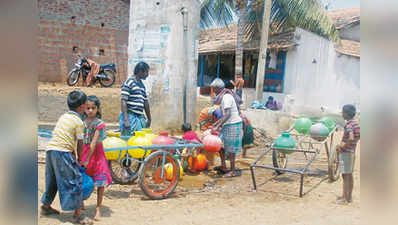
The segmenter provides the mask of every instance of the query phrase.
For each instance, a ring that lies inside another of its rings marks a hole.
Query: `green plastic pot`
[[[277,138],[274,142],[274,148],[278,150],[280,152],[285,154],[289,154],[293,152],[287,149],[291,149],[295,148],[296,145],[296,141],[289,135],[291,134],[287,132],[283,132],[281,136]]]
[[[301,117],[297,119],[296,120],[294,125],[294,129],[299,133],[304,134],[308,134],[309,132],[309,130],[312,125],[312,121],[307,117]]]

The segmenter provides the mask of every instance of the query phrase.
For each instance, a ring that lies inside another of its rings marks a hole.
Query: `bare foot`
[[[95,221],[100,221],[101,220],[100,217],[101,217],[100,213],[100,209],[98,208],[96,208],[96,214],[94,218]]]
[[[347,205],[350,203],[348,202],[344,199],[340,199],[336,201],[336,204],[343,205]]]

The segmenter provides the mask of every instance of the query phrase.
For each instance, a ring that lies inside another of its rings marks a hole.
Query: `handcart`
[[[180,178],[180,167],[189,156],[196,155],[199,148],[203,147],[203,144],[172,137],[174,140],[174,145],[156,145],[134,146],[130,146],[119,148],[105,148],[104,151],[119,151],[119,158],[116,160],[109,160],[109,167],[111,171],[112,178],[118,183],[125,184],[133,183],[138,178],[138,183],[143,191],[149,198],[157,200],[167,198],[170,194],[174,192]],[[132,149],[141,149],[145,150],[144,158],[137,159],[132,157],[128,151]],[[165,165],[172,166],[172,176],[167,176]],[[131,136],[120,136],[123,140],[128,140]],[[177,158],[181,159],[181,163]],[[151,152],[148,156],[149,150]]]
[[[328,164],[328,177],[330,182],[336,181],[340,177],[339,165],[338,152],[336,152],[336,147],[341,141],[343,134],[343,129],[337,124],[327,137],[320,137],[316,138],[306,135],[297,133],[292,126],[288,131],[296,141],[296,148],[277,148],[272,144],[266,146],[265,150],[250,167],[254,190],[258,189],[257,188],[255,176],[255,168],[261,168],[274,170],[278,176],[279,175],[287,172],[301,175],[300,176],[300,183],[299,196],[303,197],[303,185],[304,175],[308,174],[308,169],[311,164],[320,153],[322,148],[324,148],[326,152]],[[303,168],[288,168],[288,154],[283,152],[291,151],[291,154],[303,153],[307,162]],[[266,157],[266,155],[271,152],[272,154],[272,162],[273,166],[263,165],[259,163]]]

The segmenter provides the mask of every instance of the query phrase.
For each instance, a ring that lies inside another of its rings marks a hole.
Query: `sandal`
[[[222,167],[221,166],[217,166],[213,168],[213,170],[223,174],[230,172],[230,170],[228,169],[222,169]]]
[[[227,173],[222,176],[224,178],[229,178],[241,176],[241,170],[236,169],[235,171],[231,171]]]
[[[93,224],[93,221],[87,217],[82,215],[78,215],[80,216],[78,218],[74,218],[74,220],[76,223],[83,224]]]
[[[46,215],[50,215],[55,214],[59,215],[60,213],[59,211],[55,209],[50,206],[46,207],[43,204],[41,207],[41,214]]]

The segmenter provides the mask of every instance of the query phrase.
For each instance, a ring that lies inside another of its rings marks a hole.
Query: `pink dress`
[[[105,156],[104,149],[102,143],[104,136],[105,125],[103,121],[97,118],[93,119],[95,120],[86,119],[84,123],[85,124],[83,144],[82,162],[84,162],[88,156],[90,149],[90,144],[96,130],[100,130],[100,136],[97,142],[95,149],[87,166],[86,170],[86,174],[93,178],[92,179],[97,187],[106,186],[112,183],[112,179],[110,173],[107,161]]]
[[[194,131],[187,131],[189,132],[185,132],[182,138],[182,139],[192,141],[199,142],[200,144],[200,141],[197,135]]]

